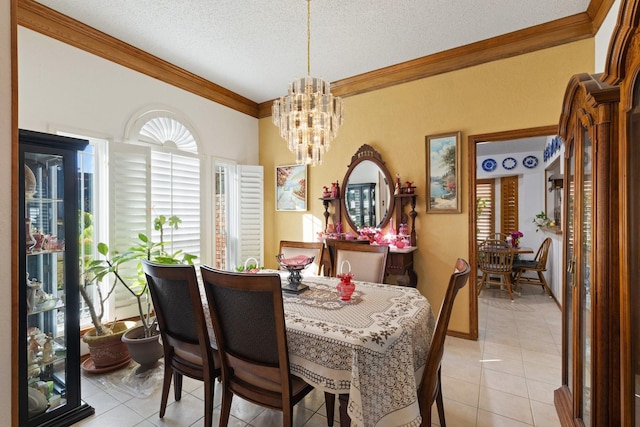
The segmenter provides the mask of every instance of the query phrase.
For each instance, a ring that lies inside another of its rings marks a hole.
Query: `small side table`
[[[413,252],[418,248],[414,246],[413,246],[400,249],[392,247],[389,252],[387,260],[386,271],[387,275],[391,275],[402,276],[407,275],[409,279],[409,287],[417,287],[418,278],[413,268]]]
[[[417,216],[417,212],[415,211],[416,201],[416,193],[406,194],[402,194],[394,195],[395,213],[395,227],[399,227],[402,222],[410,226],[410,246],[415,247],[416,245],[415,217]],[[404,210],[405,205],[410,204],[411,209],[407,215]],[[408,218],[412,219],[410,225]],[[398,234],[398,228],[394,231]]]

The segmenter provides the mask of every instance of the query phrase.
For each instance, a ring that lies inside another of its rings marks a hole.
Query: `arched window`
[[[177,216],[182,220],[177,230],[165,226],[163,239],[169,243],[165,249],[171,253],[180,250],[197,256],[196,262],[200,263],[201,251],[201,159],[198,153],[197,137],[188,122],[176,113],[162,109],[155,109],[138,115],[131,120],[125,135],[125,143],[114,143],[110,145],[109,155],[110,209],[110,248],[121,252],[128,249],[137,239],[138,233],[143,232],[155,242],[160,240],[160,232],[152,227],[154,219],[161,215],[166,217]],[[133,316],[138,312],[135,300],[125,288],[116,288],[116,314],[118,318]]]

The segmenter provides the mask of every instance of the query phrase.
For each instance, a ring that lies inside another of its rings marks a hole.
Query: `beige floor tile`
[[[165,416],[161,419],[155,416],[152,416],[147,419],[156,425],[161,426],[188,426],[192,424],[203,417],[204,413],[204,403],[199,399],[187,393],[184,394],[179,402],[174,402],[167,406]]]
[[[480,383],[481,373],[481,368],[480,363],[472,365],[471,364],[467,365],[458,361],[454,362],[447,360],[442,360],[442,375],[478,384]]]
[[[477,407],[466,405],[452,400],[444,399],[445,418],[447,427],[467,427],[476,425],[477,415]],[[432,425],[440,425],[440,421],[437,414],[436,406],[434,403],[432,410]]]
[[[546,382],[559,387],[561,382],[561,366],[553,367],[548,366],[547,364],[543,364],[531,362],[524,363],[525,374],[526,378]]]
[[[523,361],[519,359],[511,359],[505,358],[499,355],[491,354],[486,353],[483,357],[482,364],[483,369],[488,369],[511,374],[523,377],[525,376]]]
[[[524,423],[533,424],[533,420],[530,405],[529,399],[481,386],[480,391],[479,408],[508,418],[511,418]]]
[[[554,406],[534,401],[531,401],[531,407],[533,412],[534,420],[534,425],[540,427],[559,427],[561,426],[556,410]]]
[[[88,418],[78,425],[85,427],[98,427],[109,426],[128,427],[132,427],[144,421],[144,418],[126,406],[120,405],[112,409],[97,416]]]
[[[480,409],[479,408],[478,413],[477,427],[531,427],[533,424],[528,424],[506,417]]]
[[[527,379],[527,386],[529,393],[529,398],[530,400],[552,405],[554,404],[554,392],[558,387],[552,384],[531,379]]]
[[[481,385],[488,388],[501,391],[518,396],[526,398],[529,397],[525,378],[518,376],[502,372],[486,369],[482,370]]]
[[[443,375],[442,381],[443,397],[464,404],[477,407],[479,396],[479,385],[474,383],[451,377],[444,377]]]
[[[483,356],[486,354],[498,355],[504,358],[510,359],[521,360],[522,358],[522,352],[519,346],[506,345],[495,343],[490,343],[485,343]]]
[[[545,351],[531,350],[523,347],[522,351],[523,363],[537,363],[542,365],[546,365],[552,367],[561,367],[561,355]]]

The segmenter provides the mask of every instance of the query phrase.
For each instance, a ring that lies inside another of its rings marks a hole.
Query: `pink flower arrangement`
[[[514,248],[517,248],[519,245],[520,238],[524,237],[523,236],[523,233],[519,231],[514,231],[510,233],[511,239],[511,243]]]

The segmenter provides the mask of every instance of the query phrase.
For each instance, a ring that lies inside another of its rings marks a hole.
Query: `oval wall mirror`
[[[377,227],[382,228],[386,226],[392,216],[394,200],[393,195],[393,180],[380,155],[374,148],[366,144],[361,146],[352,158],[342,184],[341,195],[342,210],[346,221],[353,230],[357,230],[363,227]]]

